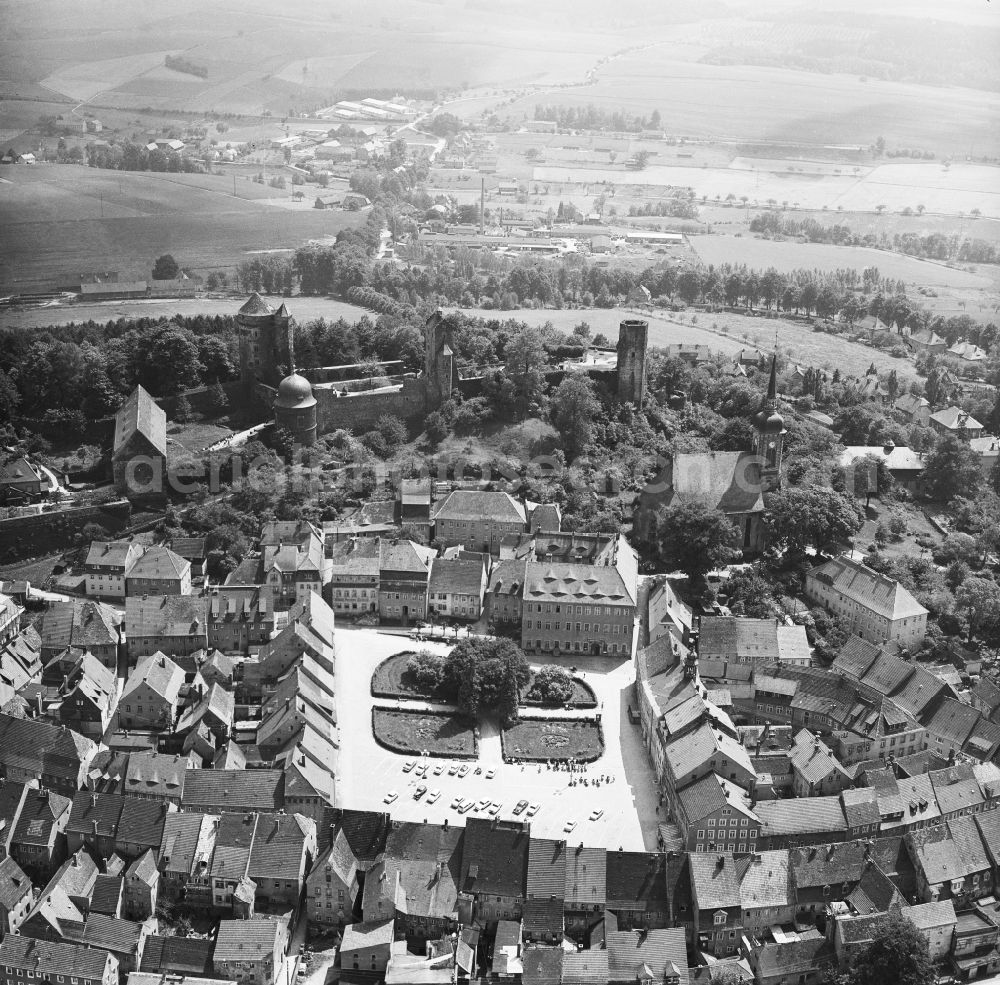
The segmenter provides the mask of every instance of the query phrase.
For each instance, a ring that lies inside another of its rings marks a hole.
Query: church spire
[[[767,394],[767,401],[772,402],[775,407],[777,402],[776,385],[776,352],[772,357]]]

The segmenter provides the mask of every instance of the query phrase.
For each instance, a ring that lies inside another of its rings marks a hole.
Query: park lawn
[[[452,714],[400,711],[376,707],[372,709],[372,726],[374,738],[378,744],[396,753],[418,755],[425,753],[431,756],[475,758],[479,749],[471,721],[463,716]]]
[[[603,754],[604,746],[600,724],[593,720],[571,719],[525,719],[512,726],[503,729],[501,734],[504,758],[509,761],[514,759],[531,761],[564,760],[572,759],[581,762],[593,762]]]
[[[407,670],[407,661],[417,651],[407,650],[394,655],[381,663],[374,672],[371,683],[371,692],[374,697],[391,698],[411,698],[432,701],[441,699],[434,692],[420,687],[411,680]]]
[[[553,702],[542,702],[527,698],[534,681],[529,681],[521,693],[520,701],[522,705],[542,707],[562,707],[566,706],[576,708],[595,708],[597,704],[596,696],[591,688],[584,681],[572,676],[573,692],[569,700],[561,704]]]

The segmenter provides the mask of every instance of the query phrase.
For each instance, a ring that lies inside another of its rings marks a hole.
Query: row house
[[[13,794],[16,799],[10,809],[4,808],[1,816],[6,823],[4,830],[4,849],[34,881],[45,882],[66,857],[67,851],[66,831],[71,811],[72,800],[45,787],[11,782],[7,782],[0,789],[0,799],[5,801]]]
[[[212,586],[208,594],[208,643],[210,647],[223,653],[245,654],[266,644],[283,625],[284,618],[276,611],[273,588],[267,585],[255,586],[226,586]]]
[[[955,818],[942,824],[912,832],[907,835],[907,845],[916,867],[918,895],[925,903],[950,898],[958,904],[966,904],[993,893],[997,871],[997,839],[1000,834],[1000,818],[994,816],[998,812],[992,811],[986,814]]]
[[[141,658],[161,653],[171,657],[183,657],[208,648],[207,598],[178,595],[153,595],[145,597],[130,597],[126,599],[125,623],[130,661],[137,662]]]
[[[486,570],[482,560],[465,559],[461,558],[450,559],[434,558],[429,581],[429,614],[433,617],[474,621],[479,619],[483,610],[483,601],[486,585]]]
[[[81,734],[99,741],[109,728],[117,711],[120,683],[117,675],[88,653],[83,653],[68,667],[58,688],[57,712],[52,708],[53,716],[66,726]]]
[[[728,853],[698,854],[693,852],[688,859],[691,876],[692,906],[696,946],[698,950],[710,953],[719,958],[729,956],[739,951],[739,941],[742,935],[742,903],[739,872],[733,855]]]
[[[461,546],[468,550],[498,554],[501,542],[505,537],[526,532],[528,528],[525,507],[508,493],[473,490],[455,490],[431,508],[431,516],[435,540],[445,546]]]
[[[126,576],[143,551],[142,545],[136,541],[119,540],[117,541],[93,541],[89,547],[85,563],[85,588],[87,596],[99,598],[124,599],[126,595]]]
[[[244,985],[276,985],[283,973],[285,954],[288,948],[289,936],[287,924],[283,919],[262,916],[249,919],[224,919],[219,922],[213,958],[213,967],[216,975],[226,980]]]
[[[380,619],[407,624],[413,620],[423,620],[428,616],[427,597],[431,566],[435,555],[434,550],[407,540],[393,541],[382,540],[379,544],[379,566],[378,611]]]
[[[170,732],[176,722],[180,703],[181,689],[185,682],[185,673],[179,665],[161,651],[140,658],[129,675],[124,687],[120,701],[118,719],[119,728]]]
[[[52,601],[43,613],[39,625],[39,634],[41,638],[41,656],[43,664],[47,664],[55,657],[71,648],[88,652],[109,670],[117,674],[122,640],[122,621],[118,612],[108,605],[90,600],[75,599],[68,601]]]
[[[753,851],[759,846],[762,829],[761,821],[750,805],[750,798],[746,791],[716,774],[712,773],[677,792],[673,815],[684,837],[685,848],[691,852],[734,852]]]
[[[329,601],[336,614],[354,617],[366,614],[375,614],[378,610],[380,574],[380,540],[376,538],[353,538],[349,540],[334,542],[330,567]]]
[[[36,719],[20,719],[0,712],[0,777],[12,781],[38,781],[41,785],[65,794],[73,794],[84,785],[88,769],[97,751],[97,747],[93,741],[63,725],[55,725]]]
[[[515,821],[504,821],[470,817],[466,824],[458,893],[472,901],[472,915],[483,924],[495,925],[498,920],[519,920],[522,915],[529,842],[528,826]]]
[[[8,934],[0,944],[0,970],[2,985],[25,985],[27,981],[68,982],[78,985],[119,985],[119,964],[116,958],[106,950],[82,946],[76,943],[43,941]]]
[[[796,735],[790,754],[793,776],[792,789],[796,797],[825,796],[838,793],[852,785],[852,778],[819,736],[803,729]]]
[[[197,908],[208,908],[211,904],[211,894],[208,876],[219,816],[195,812],[169,813],[165,819],[158,856],[161,879],[161,890],[167,900],[174,902],[182,902]]]
[[[0,645],[0,691],[5,685],[12,692],[19,692],[29,683],[36,682],[41,678],[43,667],[41,656],[41,638],[34,626],[29,626]]]
[[[606,913],[613,914],[618,927],[623,930],[663,928],[667,925],[666,872],[666,856],[662,853],[628,852],[620,850],[606,853]]]
[[[125,571],[125,597],[148,595],[190,595],[192,588],[191,563],[168,548],[160,546],[153,546],[146,549]]]
[[[8,856],[0,859],[0,939],[16,932],[27,916],[33,904],[32,882],[13,858]]]
[[[395,920],[396,932],[419,944],[455,933],[460,921],[459,886],[464,850],[462,829],[436,825],[408,823],[393,823],[381,858],[366,874],[362,905],[363,918],[367,924]],[[471,908],[465,903],[467,913]]]

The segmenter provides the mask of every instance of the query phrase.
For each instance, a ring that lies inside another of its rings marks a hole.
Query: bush
[[[423,649],[410,656],[407,662],[406,671],[416,685],[429,690],[437,690],[441,685],[444,679],[445,663],[444,657]]]
[[[527,699],[546,703],[563,704],[570,700],[574,692],[574,686],[570,674],[562,667],[555,665],[544,665],[534,675],[532,683],[527,695]]]

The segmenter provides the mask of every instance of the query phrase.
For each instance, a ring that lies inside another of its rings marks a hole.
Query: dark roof
[[[7,911],[13,910],[24,898],[26,894],[31,895],[32,883],[14,859],[8,856],[0,860],[0,905]]]
[[[475,818],[467,820],[462,859],[460,889],[467,892],[518,897],[524,897],[529,844],[530,839],[526,827],[518,823]]]
[[[167,451],[166,428],[166,412],[157,405],[153,397],[140,385],[133,392],[115,415],[114,453],[117,454],[130,440],[136,434],[140,434],[162,455],[166,456]]]
[[[436,558],[433,562],[429,583],[429,591],[448,594],[481,595],[484,583],[484,567],[482,561]]]
[[[71,799],[51,791],[35,791],[29,790],[21,809],[14,832],[13,845],[47,845],[50,841],[53,824],[71,808]]]
[[[606,858],[606,891],[609,908],[613,902],[646,901],[649,909],[661,911],[666,909],[665,856],[661,853],[608,851]]]
[[[563,952],[560,946],[549,946],[527,945],[522,952],[522,982],[526,985],[559,985],[562,979],[563,961]]]
[[[305,873],[307,839],[312,826],[299,814],[286,815],[267,814],[259,816],[249,863],[248,876],[256,881],[265,878],[295,881]]]
[[[866,845],[862,842],[846,842],[791,850],[790,859],[795,884],[798,889],[856,882],[860,879],[865,869]]]
[[[116,841],[158,849],[161,842],[168,806],[163,802],[132,798],[126,798],[122,810],[118,828]]]
[[[74,796],[67,831],[85,834],[95,833],[101,836],[116,837],[125,801],[123,796],[111,793],[93,793],[89,791],[79,791]]]
[[[281,809],[284,805],[284,774],[281,770],[261,769],[244,770],[194,770],[187,776],[183,796],[183,804],[186,808],[217,807],[222,810],[239,811],[261,811]]]
[[[103,874],[99,874],[96,879],[91,896],[90,905],[90,911],[108,916],[118,916],[122,900],[124,881],[122,877]]]
[[[211,977],[214,946],[213,941],[189,937],[151,935],[146,939],[140,968],[141,972],[178,974],[202,977]]]
[[[561,934],[563,930],[563,901],[559,899],[528,899],[523,902],[522,910],[524,931],[529,932],[544,932]]]
[[[67,942],[44,941],[15,935],[7,935],[0,944],[0,966],[22,969],[31,971],[37,976],[49,981],[55,975],[87,978],[99,981],[103,979],[109,956],[107,951]]]
[[[526,892],[528,898],[547,900],[551,898],[562,900],[565,894],[566,874],[566,842],[549,839],[531,838],[529,848]]]

